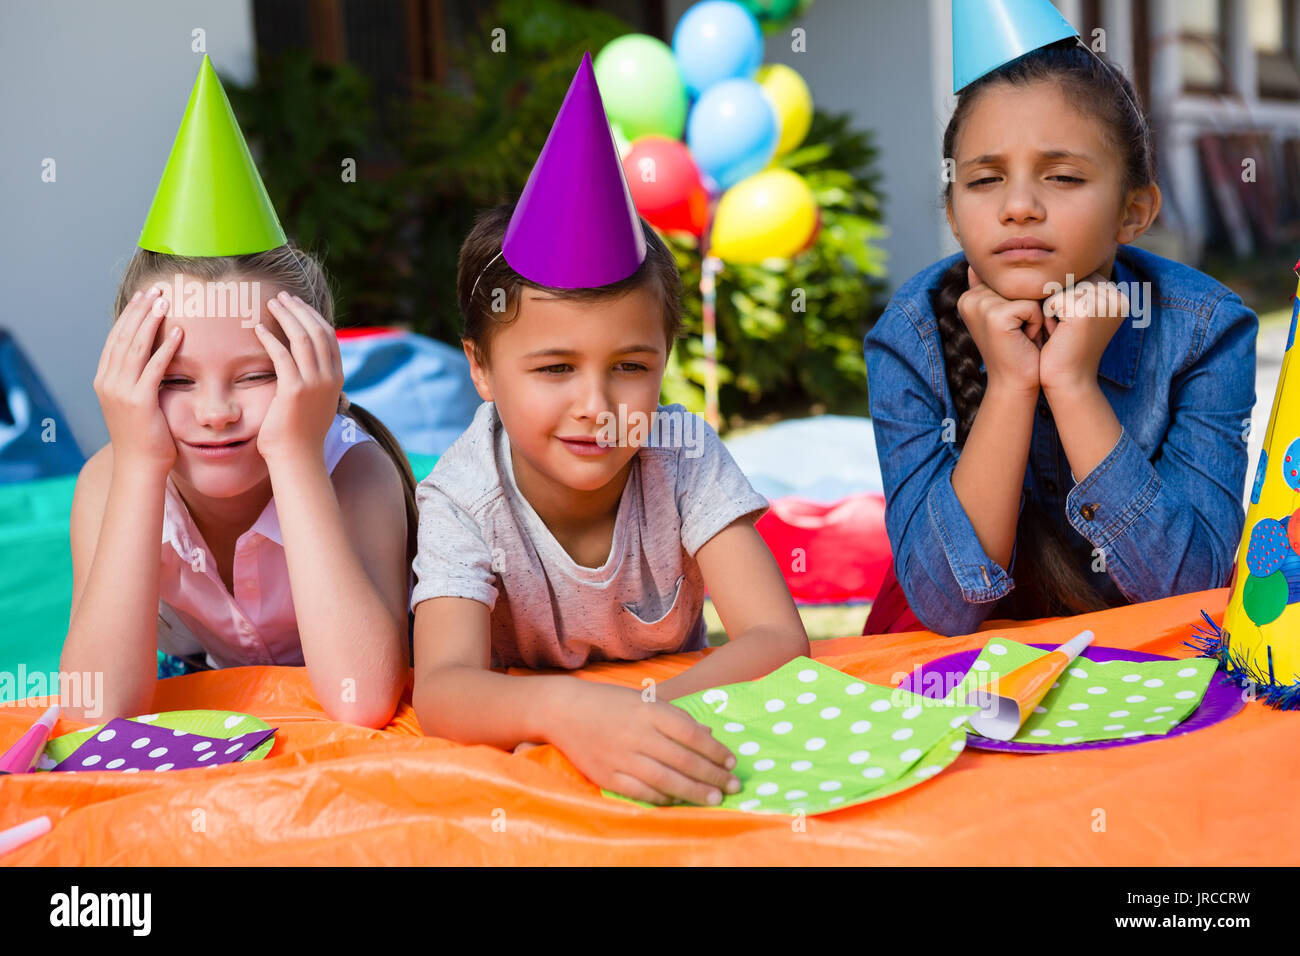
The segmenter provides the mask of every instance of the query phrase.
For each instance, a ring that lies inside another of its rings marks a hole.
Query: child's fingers
[[[164,321],[170,305],[169,300],[164,296],[158,296],[141,319],[119,359],[119,373],[125,376],[125,383],[132,388],[140,379],[144,369],[154,352],[153,344],[159,328]]]
[[[685,747],[709,761],[723,776],[721,785],[725,785],[727,769],[735,765],[735,758],[727,747],[714,738],[709,728],[697,721],[680,708],[668,708],[657,714],[659,718],[654,725],[667,740]]]
[[[311,315],[320,323],[326,337],[330,361],[330,367],[335,376],[341,379],[343,376],[341,354],[336,329],[316,311],[308,306]]]
[[[608,788],[631,798],[658,805],[667,805],[675,802],[672,798],[634,777],[616,770],[612,775],[613,786]]]
[[[320,376],[327,376],[331,368],[327,342],[318,322],[309,314],[315,312],[298,298],[286,294],[274,300],[290,317],[291,323],[295,324],[301,335],[303,348],[310,351],[310,363],[299,362],[304,374],[304,378],[314,381]],[[298,339],[291,339],[297,345]]]
[[[638,754],[631,769],[646,785],[670,798],[674,798],[701,805],[715,805],[721,801],[724,788],[694,778],[682,772],[674,766],[647,754]],[[710,799],[712,794],[717,794],[716,799]]]
[[[111,376],[123,365],[123,357],[134,340],[140,326],[151,313],[156,304],[162,297],[161,290],[155,287],[148,290],[139,299],[135,299],[123,311],[110,335],[112,342],[108,361],[104,371]]]
[[[968,263],[968,287],[972,290],[984,284],[973,268]]]
[[[291,343],[289,349],[302,379],[306,381],[314,381],[318,375],[318,366],[315,347],[301,321],[279,296],[268,301],[268,307]]]
[[[301,379],[293,357],[289,351],[264,324],[260,322],[253,327],[255,334],[266,350],[272,361],[276,372],[277,380],[286,384],[300,383]]]
[[[316,348],[318,367],[324,376],[331,376],[336,370],[341,371],[341,359],[334,330],[314,308],[296,295],[290,298],[289,304],[308,332]]]
[[[283,298],[278,296],[268,301],[268,307],[276,321],[288,340],[287,350],[302,381],[306,381],[314,378],[316,365],[315,352],[307,333],[296,316],[287,306]]]
[[[139,385],[156,392],[160,386],[161,380],[167,368],[175,354],[183,337],[181,326],[175,326],[160,344],[152,357],[141,373],[139,380]]]
[[[665,737],[662,748],[651,755],[660,762],[678,772],[692,781],[723,792],[733,792],[739,789],[739,782],[723,767],[684,745]]]
[[[113,324],[109,331],[100,355],[96,373],[96,380],[101,380],[108,368],[113,349],[118,340],[118,336],[122,325],[122,320],[120,316]],[[137,290],[129,301],[127,306],[124,310],[131,308],[143,295],[143,291]]]

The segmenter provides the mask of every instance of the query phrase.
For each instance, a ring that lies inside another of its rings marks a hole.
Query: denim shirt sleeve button
[[[1097,507],[1100,507],[1095,503],[1081,505],[1080,512],[1083,518],[1088,521],[1092,521],[1094,519]]]

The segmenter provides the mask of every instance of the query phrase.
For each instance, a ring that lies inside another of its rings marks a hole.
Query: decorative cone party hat
[[[1300,369],[1294,369],[1297,320],[1300,316],[1300,289],[1298,285],[1288,340],[1266,433],[1257,466],[1241,542],[1238,549],[1234,584],[1221,629],[1202,612],[1212,631],[1202,628],[1194,646],[1221,661],[1229,676],[1248,686],[1253,685],[1260,699],[1280,709],[1300,708]]]
[[[216,73],[205,55],[138,243],[140,248],[174,255],[208,257],[262,252],[288,243]]]
[[[646,256],[645,238],[597,87],[590,54],[586,52],[565,97],[546,142],[522,192],[503,239],[502,255],[513,270],[533,283],[558,288],[595,288],[625,279],[637,270]]]
[[[1078,33],[1048,0],[952,0],[953,92],[957,92],[981,76],[1029,52]]]

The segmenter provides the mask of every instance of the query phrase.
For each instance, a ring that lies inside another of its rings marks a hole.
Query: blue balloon
[[[769,101],[756,82],[746,79],[724,80],[709,88],[692,107],[687,123],[687,144],[699,168],[725,189],[765,168],[774,156],[780,133],[779,122]]]
[[[733,78],[751,78],[762,62],[763,42],[760,28],[754,16],[742,6],[729,0],[707,0],[691,7],[680,19],[674,32],[672,46],[682,79],[692,96],[697,96],[718,82]]]

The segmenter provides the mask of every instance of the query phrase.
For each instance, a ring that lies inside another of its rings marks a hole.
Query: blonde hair
[[[138,249],[124,272],[112,314],[119,317],[135,291],[146,288],[155,281],[181,274],[206,283],[248,276],[264,279],[300,298],[334,326],[334,303],[325,272],[312,256],[288,244],[260,253],[215,257],[185,257]],[[403,482],[407,523],[407,561],[414,559],[417,545],[418,512],[415,494],[416,482],[409,460],[397,439],[373,414],[341,396],[339,412],[352,419],[383,448],[397,468]]]

